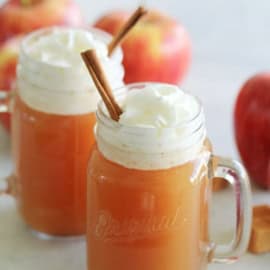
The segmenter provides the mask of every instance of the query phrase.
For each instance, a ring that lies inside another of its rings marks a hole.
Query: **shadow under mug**
[[[251,194],[248,176],[242,165],[237,161],[212,155],[208,141],[205,137],[205,127],[203,111],[200,103],[197,99],[201,112],[193,119],[176,128],[187,131],[180,141],[192,148],[179,148],[179,141],[171,141],[165,134],[173,134],[174,130],[164,130],[165,137],[162,141],[163,134],[160,130],[158,140],[156,130],[145,127],[128,127],[112,120],[104,111],[104,103],[100,103],[97,110],[96,145],[93,149],[88,167],[87,216],[87,227],[88,269],[147,270],[151,269],[160,270],[205,270],[208,262],[219,262],[226,263],[235,261],[246,249],[249,241],[251,225]],[[209,212],[212,189],[212,181],[214,177],[226,179],[233,187],[236,203],[236,219],[234,237],[228,245],[219,245],[212,242],[209,238]],[[197,145],[199,140],[203,146],[200,151],[195,151],[194,157],[179,165],[160,169],[163,160],[168,161],[172,156],[176,158],[184,153],[192,153],[193,142]],[[144,89],[148,84],[142,83],[129,85],[118,91],[116,96],[118,100],[124,97],[128,91],[135,89]],[[165,147],[171,146],[175,142],[178,147],[171,147],[167,157]]]

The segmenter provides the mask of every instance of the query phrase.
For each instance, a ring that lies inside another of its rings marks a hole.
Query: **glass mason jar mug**
[[[219,157],[212,155],[207,142],[203,109],[196,98],[199,109],[198,114],[193,118],[173,128],[165,128],[161,130],[147,127],[129,126],[113,121],[107,114],[103,103],[99,104],[97,112],[96,145],[91,153],[88,170],[87,227],[88,269],[119,270],[147,270],[151,269],[160,270],[202,270],[207,268],[208,262],[228,262],[234,260],[245,251],[249,239],[251,218],[250,191],[248,177],[242,165],[233,160]],[[229,245],[216,245],[209,240],[209,212],[211,193],[211,183],[213,177],[221,177],[226,179],[234,188],[236,200],[236,229],[234,238]],[[150,84],[132,84],[118,91],[117,100],[123,100],[127,92],[138,88],[142,91]],[[181,137],[173,137],[178,133]]]
[[[54,27],[37,31],[26,37],[22,42],[17,70],[17,87],[12,98],[11,115],[12,156],[14,164],[14,173],[11,185],[11,191],[17,199],[19,211],[24,220],[33,230],[47,234],[63,236],[70,235],[80,235],[85,233],[86,213],[86,171],[90,150],[94,142],[93,128],[96,122],[94,113],[99,97],[93,83],[89,80],[89,76],[80,56],[80,51],[87,49],[87,46],[96,46],[111,83],[115,87],[120,87],[123,83],[122,53],[119,48],[110,59],[103,51],[110,39],[110,35],[95,29],[87,30]],[[4,102],[8,97],[2,97],[1,112],[7,111],[8,107]]]

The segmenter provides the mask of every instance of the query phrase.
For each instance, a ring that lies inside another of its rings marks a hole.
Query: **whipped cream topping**
[[[120,118],[119,122],[128,126],[149,127],[157,128],[174,127],[196,116],[199,111],[199,105],[195,99],[191,96],[186,94],[176,86],[160,85],[149,85],[142,90],[140,89],[133,90],[129,92],[123,104],[123,109],[124,111]]]
[[[119,48],[112,57],[108,56],[107,44],[112,37],[103,32],[95,29],[88,31],[87,30],[57,27],[50,28],[37,31],[27,37],[23,42],[20,53],[19,62],[17,69],[17,83],[20,97],[29,106],[37,110],[49,113],[68,115],[66,114],[82,114],[95,111],[97,104],[100,98],[93,82],[81,57],[80,53],[88,49],[95,49],[102,66],[113,89],[117,88],[123,85],[124,70],[122,66],[122,53]]]
[[[104,105],[99,106],[96,133],[98,147],[105,158],[128,168],[147,170],[168,169],[195,159],[198,154],[202,151],[206,134],[204,114],[200,104],[196,98],[180,90],[177,86],[152,83],[154,84],[147,84],[143,87],[134,85],[126,91],[118,96],[118,101],[122,106],[123,112],[118,123],[110,119]]]
[[[82,68],[83,64],[81,60],[80,53],[88,49],[96,49],[99,57],[103,61],[108,60],[108,52],[106,44],[102,41],[98,39],[91,33],[84,30],[78,29],[77,30],[71,29],[61,29],[57,28],[52,30],[51,34],[43,36],[28,48],[28,55],[32,58],[47,64],[56,66],[69,68],[75,66]]]

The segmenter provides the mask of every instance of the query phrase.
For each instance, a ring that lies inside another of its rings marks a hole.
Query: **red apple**
[[[81,12],[77,4],[72,0],[8,0],[0,9],[0,41],[2,41],[17,34],[27,33],[39,28],[52,26],[53,25],[82,26],[83,22]]]
[[[9,91],[14,87],[16,75],[16,67],[19,50],[19,46],[22,38],[22,36],[17,36],[3,43],[0,47],[0,90],[3,91]],[[1,113],[0,116],[0,120],[6,128],[8,131],[10,127],[10,115],[7,113]]]
[[[124,57],[123,64],[125,68],[125,83],[145,81],[156,81],[176,84],[182,81],[186,73],[190,63],[191,55],[191,43],[187,32],[181,24],[168,16],[156,11],[151,11],[134,27],[123,42],[122,46],[124,53]],[[116,11],[109,13],[98,20],[94,25],[96,27],[106,31],[114,35],[130,16],[130,13],[122,11]]]
[[[250,175],[251,179],[259,185],[264,188],[270,189],[270,73],[265,73],[261,74],[258,74],[247,81],[242,88],[239,94],[235,105],[234,118],[234,123],[236,140],[240,155]]]

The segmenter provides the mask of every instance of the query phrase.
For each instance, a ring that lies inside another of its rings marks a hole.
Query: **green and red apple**
[[[182,81],[189,67],[191,59],[191,44],[189,36],[183,25],[170,17],[157,11],[151,11],[145,15],[131,31],[123,42],[122,46],[124,54],[123,64],[125,69],[125,83],[148,81],[156,81],[177,84]],[[122,26],[127,20],[131,14],[123,11],[115,11],[107,14],[97,20],[94,26],[108,32],[113,35],[117,33]]]
[[[0,11],[0,42],[5,40],[15,35],[31,32],[32,31],[43,27],[47,27],[55,25],[60,25],[73,26],[75,27],[83,25],[83,21],[81,12],[79,7],[74,0],[8,0],[1,6]]]
[[[263,188],[270,189],[270,72],[266,73],[262,73],[255,76],[250,79],[245,83],[240,91],[235,105],[234,118],[235,135],[238,148],[241,157],[251,179]]]

